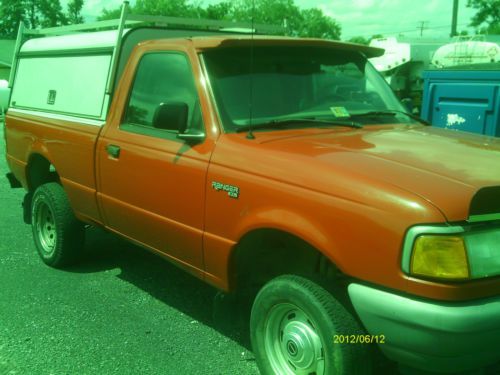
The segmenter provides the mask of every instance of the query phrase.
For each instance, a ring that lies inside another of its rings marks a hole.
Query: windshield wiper
[[[326,120],[314,118],[290,118],[288,119],[275,119],[268,121],[260,123],[250,124],[240,126],[235,130],[237,133],[247,131],[258,129],[281,129],[284,125],[297,124],[327,125],[334,126],[341,126],[355,128],[363,128],[362,124],[352,121],[330,120]]]
[[[410,113],[398,110],[386,110],[382,111],[372,111],[363,113],[355,114],[351,114],[350,118],[365,117],[370,117],[391,116],[395,116],[399,114],[402,114],[423,124],[429,126],[431,126],[431,124],[425,120],[417,116]]]

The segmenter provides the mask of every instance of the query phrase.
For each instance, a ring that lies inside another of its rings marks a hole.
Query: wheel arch
[[[343,274],[334,261],[322,250],[306,239],[291,231],[274,227],[265,226],[251,229],[243,235],[234,247],[230,255],[228,268],[229,276],[229,290],[238,291],[245,289],[256,289],[271,279],[280,275],[291,274],[306,276],[315,279],[335,279],[342,278]]]
[[[60,183],[60,178],[56,168],[50,160],[42,154],[34,151],[29,157],[25,170],[25,175],[28,191],[23,200],[22,207],[23,205],[23,219],[26,224],[31,224],[31,211],[32,197],[35,190],[42,185],[49,182],[55,182]]]
[[[27,184],[29,191],[33,191],[41,185],[48,182],[59,182],[59,175],[55,166],[47,157],[42,154],[37,152],[33,152],[28,158],[28,162],[26,168],[26,178]]]

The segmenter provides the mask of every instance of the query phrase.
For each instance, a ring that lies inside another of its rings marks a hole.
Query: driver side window
[[[177,105],[181,103],[187,105],[187,123],[189,128],[201,128],[201,113],[197,94],[190,65],[187,59],[183,54],[172,52],[156,52],[145,54],[140,60],[133,83],[121,128],[125,130],[136,132],[145,132],[149,135],[148,129],[163,132],[177,132],[176,124],[161,124],[161,128],[155,127],[155,116],[161,106],[169,104]]]

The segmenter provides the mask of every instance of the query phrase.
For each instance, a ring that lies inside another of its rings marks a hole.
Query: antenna
[[[255,5],[255,0],[252,0],[252,7],[251,30],[251,35],[250,58],[250,72],[249,103],[249,129],[246,136],[247,139],[255,139],[252,128],[253,108],[253,71],[254,49],[254,37],[255,31],[254,27]]]

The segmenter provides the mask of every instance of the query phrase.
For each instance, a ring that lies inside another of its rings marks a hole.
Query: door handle
[[[109,155],[115,158],[119,158],[120,154],[120,147],[116,145],[109,144],[106,146],[106,150]]]

